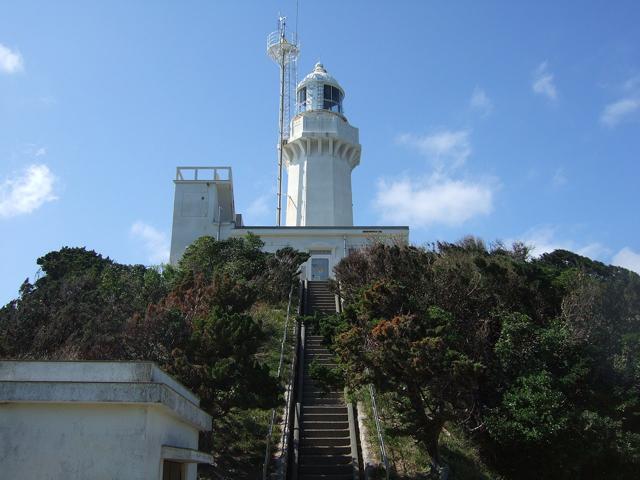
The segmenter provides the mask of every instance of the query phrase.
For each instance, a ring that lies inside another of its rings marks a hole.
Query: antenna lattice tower
[[[267,55],[276,62],[280,69],[280,95],[279,118],[278,163],[277,217],[276,215],[277,226],[281,226],[282,196],[283,146],[289,138],[289,129],[292,107],[292,91],[295,95],[295,87],[292,83],[296,81],[296,69],[299,52],[296,33],[287,37],[286,26],[286,17],[280,17],[278,21],[278,30],[269,34],[267,41]]]

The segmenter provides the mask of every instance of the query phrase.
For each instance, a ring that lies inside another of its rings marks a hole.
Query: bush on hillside
[[[488,249],[480,240],[469,238],[456,243],[438,243],[427,248],[377,245],[350,254],[334,269],[346,304],[341,321],[347,325],[333,336],[334,348],[338,351],[349,382],[355,386],[371,382],[394,402],[395,430],[408,433],[430,453],[434,465],[438,463],[437,439],[445,421],[456,422],[478,445],[486,460],[509,478],[632,478],[640,465],[640,281],[638,274],[560,250],[531,259],[525,246],[519,244],[509,249],[500,244]]]

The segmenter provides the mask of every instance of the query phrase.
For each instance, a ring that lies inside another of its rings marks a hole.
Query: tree
[[[346,304],[342,318],[348,332],[332,335],[350,384],[373,383],[393,397],[402,429],[422,443],[437,464],[437,433],[443,422],[456,422],[478,445],[488,461],[509,478],[632,478],[640,464],[640,276],[623,268],[610,266],[561,250],[532,259],[526,246],[516,243],[510,250],[498,241],[489,248],[483,242],[471,237],[455,243],[440,242],[423,248],[375,245],[347,256],[336,268],[336,275]]]
[[[401,423],[400,430],[415,437],[428,452],[435,467],[440,467],[438,440],[445,422],[455,419],[462,419],[473,407],[474,400],[473,395],[477,380],[483,369],[482,365],[473,361],[462,352],[460,347],[463,340],[455,329],[451,315],[435,306],[422,314],[397,316],[389,320],[382,320],[369,332],[356,328],[338,337],[338,350],[342,360],[353,370],[361,372],[363,381],[372,381],[381,392],[392,392]]]

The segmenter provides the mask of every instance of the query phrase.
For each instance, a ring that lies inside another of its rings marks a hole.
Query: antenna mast
[[[267,55],[279,65],[280,71],[280,95],[279,118],[278,161],[277,214],[276,218],[277,226],[281,226],[282,194],[282,177],[283,155],[283,147],[289,137],[289,126],[291,107],[291,87],[292,78],[296,78],[296,66],[299,49],[297,45],[297,32],[288,39],[286,33],[286,17],[279,17],[278,24],[278,30],[269,34],[267,41]]]

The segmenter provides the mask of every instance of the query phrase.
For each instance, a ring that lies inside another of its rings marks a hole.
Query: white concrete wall
[[[185,248],[192,243],[194,239],[204,235],[217,235],[217,222],[216,224],[218,206],[217,191],[213,182],[175,182],[174,208],[170,258],[172,262],[181,256]]]
[[[197,429],[181,422],[155,406],[112,404],[62,404],[40,403],[13,403],[2,405],[0,419],[0,452],[1,478],[27,480],[161,480],[161,445],[174,445],[198,449],[198,433]],[[195,480],[197,467],[190,465],[188,480]]]
[[[304,191],[305,163],[297,163],[295,164],[289,164],[287,170],[287,189],[285,193],[285,225],[301,225],[303,221],[302,214],[305,206],[299,202],[303,201],[298,193]]]
[[[349,228],[329,227],[302,227],[298,228],[286,227],[282,228],[270,227],[247,227],[231,230],[231,237],[241,237],[251,232],[259,236],[264,243],[264,251],[273,252],[288,246],[303,252],[330,250],[331,253],[329,257],[329,268],[331,273],[337,263],[348,254],[351,249],[359,249],[378,241],[382,241],[389,244],[398,243],[407,244],[409,231],[407,227],[353,227]],[[310,268],[311,258],[303,268],[302,278],[310,279],[311,270]]]

